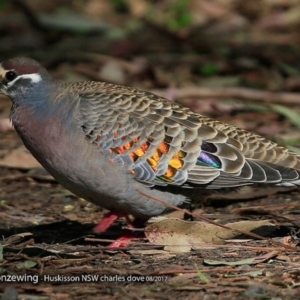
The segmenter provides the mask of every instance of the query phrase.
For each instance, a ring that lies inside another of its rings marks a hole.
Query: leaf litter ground
[[[114,240],[122,231],[122,219],[101,236],[93,234],[92,229],[105,212],[100,208],[74,196],[54,181],[42,170],[37,168],[27,155],[20,140],[13,130],[0,133],[0,147],[1,161],[14,165],[10,167],[1,167],[0,197],[1,273],[0,291],[5,294],[1,299],[14,299],[9,297],[18,295],[23,299],[203,299],[254,299],[259,298],[298,299],[300,286],[300,256],[297,250],[292,251],[285,249],[266,240],[254,240],[248,236],[220,245],[205,245],[185,253],[178,253],[164,250],[163,246],[150,244],[147,240],[138,239],[123,249],[106,248],[107,240]],[[297,230],[299,226],[300,194],[297,190],[286,190],[273,194],[270,188],[254,190],[245,194],[214,195],[194,211],[222,224],[244,220],[270,220],[275,225],[271,237],[280,242],[291,245],[297,245]],[[4,282],[15,277],[8,275],[21,275],[15,282]],[[181,213],[175,212],[168,216],[183,217]]]

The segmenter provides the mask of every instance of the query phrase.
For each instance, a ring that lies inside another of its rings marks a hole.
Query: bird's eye
[[[12,71],[8,71],[7,73],[6,71],[5,78],[7,81],[8,82],[12,81],[18,76],[16,72]]]

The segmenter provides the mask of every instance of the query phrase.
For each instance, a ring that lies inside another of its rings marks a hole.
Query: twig
[[[300,101],[300,95],[296,93],[280,92],[271,92],[263,90],[258,90],[246,88],[238,87],[216,87],[212,88],[204,87],[190,87],[186,88],[172,88],[172,91],[176,100],[189,97],[196,98],[234,98],[241,99],[249,101],[261,102],[266,103],[274,103],[287,105],[299,105]],[[168,90],[159,90],[155,89],[150,91],[151,92],[161,96],[165,96],[168,92]]]
[[[24,1],[20,0],[12,0],[13,4],[21,10],[26,17],[28,21],[32,28],[39,31],[44,34],[47,32],[46,29],[41,23],[35,13]]]

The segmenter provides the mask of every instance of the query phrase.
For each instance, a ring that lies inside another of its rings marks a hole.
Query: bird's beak
[[[0,63],[0,81],[1,83],[4,78],[6,72],[1,65]]]
[[[0,94],[3,94],[4,92],[4,86],[3,82],[5,75],[6,72],[1,65],[0,63]]]

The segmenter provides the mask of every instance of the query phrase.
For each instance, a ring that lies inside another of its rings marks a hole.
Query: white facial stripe
[[[21,78],[25,78],[25,79],[29,78],[34,83],[40,82],[42,80],[40,75],[36,73],[32,73],[34,74],[26,74],[17,76],[17,78],[16,78],[12,81],[6,84],[9,86],[12,86],[15,82]]]

